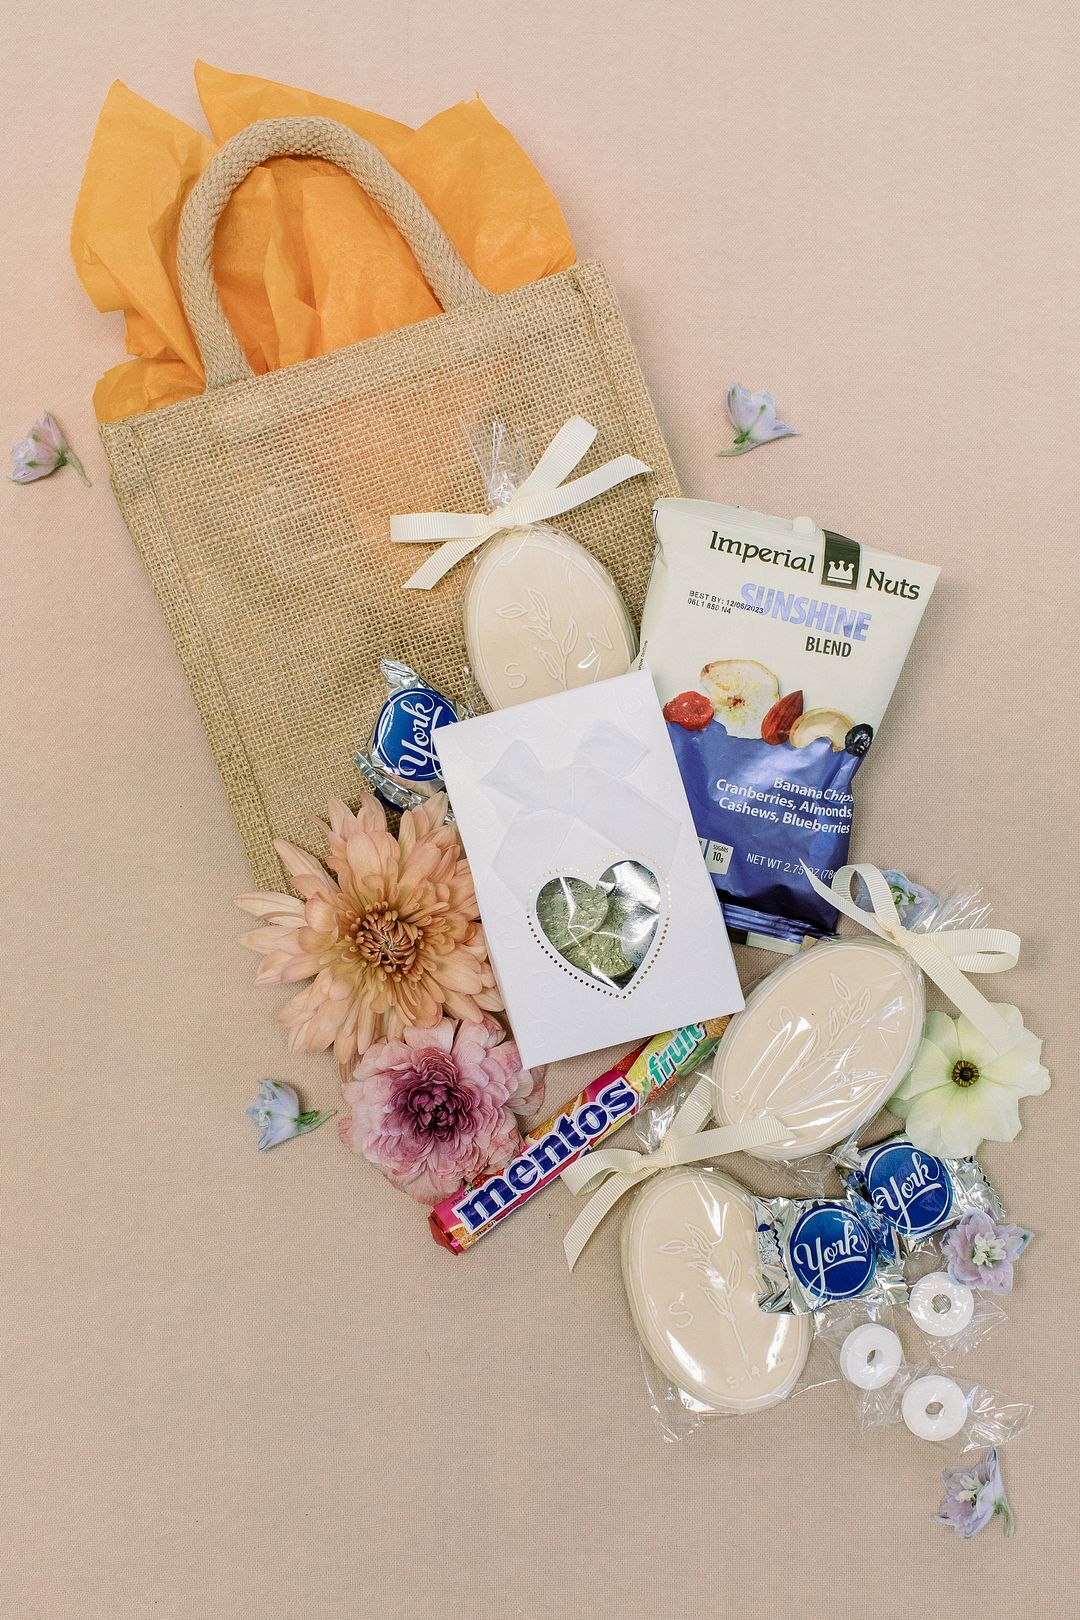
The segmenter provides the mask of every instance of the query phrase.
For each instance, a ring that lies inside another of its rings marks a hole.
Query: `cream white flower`
[[[908,1135],[914,1145],[940,1157],[970,1157],[984,1140],[1012,1141],[1020,1131],[1019,1099],[1045,1092],[1050,1086],[1050,1075],[1040,1061],[1042,1042],[1025,1027],[1017,1007],[998,1003],[995,1010],[1005,1019],[1011,1037],[1007,1048],[999,1054],[966,1017],[955,1019],[933,1011],[926,1018],[923,1037],[912,1067],[888,1106],[905,1122]]]

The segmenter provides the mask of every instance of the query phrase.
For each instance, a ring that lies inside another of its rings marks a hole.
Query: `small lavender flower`
[[[902,924],[912,930],[922,918],[940,906],[939,898],[926,888],[914,882],[901,872],[893,869],[887,869],[883,873]],[[856,886],[856,902],[865,909],[871,908],[870,893],[860,876]]]
[[[90,483],[80,461],[65,439],[62,431],[53,417],[47,411],[33,424],[25,438],[16,444],[11,451],[13,466],[9,481],[24,483],[47,477],[64,465],[71,465],[85,485]]]
[[[751,393],[733,382],[727,391],[726,406],[729,417],[737,432],[733,448],[717,452],[720,456],[739,455],[767,442],[789,436],[797,436],[797,431],[777,418],[775,400],[768,392]]]
[[[941,1476],[947,1491],[939,1506],[936,1516],[937,1521],[950,1526],[962,1539],[968,1539],[981,1530],[999,1513],[1005,1518],[1005,1535],[1012,1536],[1015,1529],[1015,1522],[1004,1490],[996,1446],[990,1449],[977,1464],[965,1468],[945,1470]]]
[[[1015,1225],[996,1222],[990,1215],[980,1211],[974,1211],[965,1215],[941,1240],[941,1252],[947,1262],[949,1275],[958,1283],[1000,1294],[1010,1293],[1013,1285],[1013,1264],[1029,1243],[1033,1234]]]
[[[333,1116],[336,1110],[322,1111],[301,1111],[296,1091],[288,1085],[264,1080],[260,1082],[260,1094],[258,1102],[244,1111],[259,1127],[258,1150],[263,1151],[301,1134],[313,1130]]]

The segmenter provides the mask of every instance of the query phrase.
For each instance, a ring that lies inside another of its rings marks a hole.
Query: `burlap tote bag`
[[[463,562],[430,593],[401,589],[425,552],[389,542],[389,516],[419,511],[482,512],[487,500],[462,427],[498,417],[522,433],[536,457],[575,412],[598,428],[597,442],[579,471],[626,452],[654,468],[558,521],[609,568],[637,619],[651,562],[651,502],[678,487],[632,347],[602,266],[584,263],[505,295],[492,296],[477,282],[417,194],[374,147],[333,120],[312,117],[257,122],[226,143],[213,158],[185,203],[177,255],[181,295],[207,374],[203,395],[101,427],[116,496],[157,593],[197,703],[258,886],[279,889],[284,876],[271,842],[280,836],[311,848],[313,819],[335,795],[355,804],[364,784],[352,760],[385,695],[378,667],[381,656],[400,658],[449,695],[461,695],[466,664],[459,599],[471,565]],[[343,167],[402,231],[444,314],[266,375],[254,375],[222,310],[213,279],[212,244],[217,221],[235,187],[263,160],[290,155],[319,156]]]

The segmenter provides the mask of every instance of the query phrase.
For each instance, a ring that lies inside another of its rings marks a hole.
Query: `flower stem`
[[[751,426],[743,429],[738,432],[735,439],[736,446],[743,445],[746,441],[750,440],[754,429],[764,413],[766,409],[765,403],[762,403],[758,410],[757,416]]]
[[[301,1112],[297,1117],[297,1134],[302,1134],[315,1129],[336,1114],[336,1108],[324,1111],[310,1110]]]
[[[86,487],[93,487],[79,458],[68,446],[60,452],[59,465],[70,465],[75,471]]]

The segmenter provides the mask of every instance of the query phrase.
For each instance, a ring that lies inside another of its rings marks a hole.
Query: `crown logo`
[[[857,542],[825,530],[822,583],[838,589],[853,590],[857,588],[860,566],[860,550]]]

